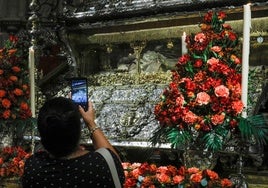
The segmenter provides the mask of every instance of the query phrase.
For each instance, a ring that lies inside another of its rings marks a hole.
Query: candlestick
[[[36,113],[35,112],[35,74],[34,76],[35,72],[35,58],[34,51],[33,47],[30,47],[29,50],[29,72],[30,88],[30,105],[33,119],[34,118],[35,118]]]
[[[249,64],[249,60],[250,42],[250,37],[251,19],[251,15],[250,4],[248,4],[243,6],[244,10],[243,30],[243,42],[242,61],[242,94],[241,99],[244,105],[244,109],[242,113],[242,117],[246,118],[247,116],[247,107],[248,89],[248,80]]]
[[[181,37],[181,41],[182,55],[187,54],[188,50],[187,49],[187,43],[185,42],[186,38],[186,32],[183,32],[183,35]]]

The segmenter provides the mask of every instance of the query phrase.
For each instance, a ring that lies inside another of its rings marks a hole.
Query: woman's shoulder
[[[111,156],[115,164],[118,168],[121,168],[122,167],[121,162],[117,155],[111,150],[107,148],[101,148],[99,149],[94,152],[96,156],[97,154],[99,158],[100,156],[104,161],[105,159],[106,163],[111,160]]]
[[[110,154],[113,158],[117,160],[118,159],[119,160],[117,156],[113,151],[108,148],[101,148],[97,149],[94,153],[100,155],[101,154],[103,156],[107,156],[107,154]]]

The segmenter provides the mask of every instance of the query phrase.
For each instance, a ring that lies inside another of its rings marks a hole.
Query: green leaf
[[[200,55],[193,54],[193,57],[196,59],[202,59],[204,57],[202,56],[198,56]]]
[[[162,143],[163,139],[163,137],[165,138],[170,128],[166,127],[158,127],[153,133],[153,135],[149,140],[152,144],[154,147],[157,143],[158,144]]]
[[[216,131],[210,132],[205,135],[204,135],[203,139],[205,143],[206,148],[207,148],[212,151],[215,152],[221,150],[223,146],[223,140],[224,136],[228,133],[224,131],[223,131],[220,127],[218,131]]]
[[[170,143],[171,143],[171,147],[173,148],[177,148],[182,145],[184,145],[189,141],[191,140],[191,136],[188,131],[183,131],[177,129],[177,128],[174,128],[170,129],[167,135],[167,138]]]
[[[239,123],[239,129],[241,133],[242,139],[247,140],[251,140],[249,139],[253,136],[259,144],[264,145],[266,145],[268,140],[268,125],[263,115],[254,115],[256,116],[252,116],[245,118],[241,117]]]
[[[186,65],[185,70],[191,73],[192,75],[194,73],[192,64],[190,63],[192,62],[188,62]]]

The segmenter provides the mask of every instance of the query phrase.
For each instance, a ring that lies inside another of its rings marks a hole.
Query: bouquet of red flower
[[[249,141],[253,134],[259,143],[265,143],[265,136],[268,132],[268,128],[263,128],[263,117],[242,118],[241,113],[243,109],[243,104],[241,100],[241,64],[240,49],[238,45],[238,37],[232,30],[231,26],[225,23],[226,14],[222,12],[217,13],[210,11],[204,17],[203,22],[199,25],[201,30],[199,33],[188,35],[186,38],[188,53],[180,57],[176,65],[176,69],[172,75],[172,80],[168,87],[163,91],[160,101],[155,107],[154,113],[160,125],[151,139],[153,144],[159,143],[163,138],[171,142],[172,147],[189,146],[188,144],[192,142],[192,147],[207,149],[213,151],[217,151],[223,148],[223,146],[228,136],[239,133]]]
[[[226,16],[224,12],[214,13],[210,11],[204,17],[204,22],[200,24],[201,32],[186,37],[186,41],[188,49],[188,54],[183,55],[179,59],[176,65],[176,71],[173,71],[172,81],[164,91],[161,97],[161,101],[155,106],[155,111],[156,119],[159,120],[161,126],[160,131],[165,132],[169,141],[175,146],[183,145],[189,141],[196,141],[195,144],[199,144],[203,147],[215,151],[221,149],[224,141],[229,131],[236,131],[240,115],[243,109],[243,104],[241,100],[241,58],[237,55],[239,49],[237,48],[238,38],[229,25],[224,23]]]
[[[124,186],[126,188],[134,188],[139,187],[146,188],[167,187],[171,188],[172,187],[182,188],[187,187],[187,188],[196,187],[200,186],[210,188],[221,188],[219,187],[225,188],[232,187],[232,183],[229,179],[225,178],[221,179],[217,173],[211,170],[205,169],[207,170],[201,170],[197,168],[193,167],[188,169],[183,166],[179,168],[171,165],[165,166],[161,166],[157,167],[155,164],[141,163],[122,163],[124,169],[126,180]]]
[[[10,36],[5,45],[0,51],[0,120],[4,120],[25,119],[31,117],[31,111],[29,105],[29,87],[28,64],[28,54],[26,50],[28,50],[27,43],[26,45],[28,39],[19,40],[19,38],[15,36]]]
[[[21,177],[23,174],[24,165],[25,161],[31,154],[26,152],[24,149],[19,146],[15,147],[4,147],[0,152],[0,179],[4,178],[13,177]]]

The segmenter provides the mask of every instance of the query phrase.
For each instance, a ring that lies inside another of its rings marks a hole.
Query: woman
[[[37,152],[26,161],[24,170],[24,174],[22,178],[22,185],[26,188],[34,187],[39,188],[51,187],[64,188],[70,187],[71,188],[96,187],[108,188],[115,187],[110,170],[103,156],[96,152],[89,152],[79,145],[81,133],[81,114],[91,134],[91,138],[95,149],[103,148],[107,148],[113,157],[121,184],[122,186],[124,182],[124,175],[122,166],[118,155],[116,151],[109,142],[101,130],[95,123],[95,114],[93,106],[90,101],[88,111],[85,111],[81,106],[77,107],[70,98],[57,97],[47,101],[40,110],[38,118],[38,130],[41,138],[41,142],[45,150]]]

